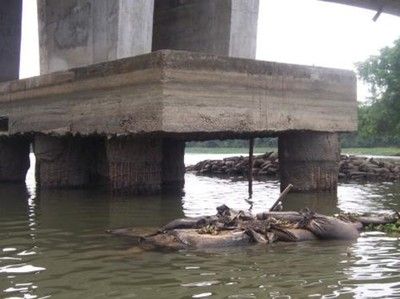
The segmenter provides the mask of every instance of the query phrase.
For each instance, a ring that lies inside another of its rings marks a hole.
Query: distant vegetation
[[[359,130],[354,141],[358,146],[400,146],[400,39],[395,42],[394,47],[386,47],[380,50],[380,54],[376,56],[372,56],[365,61],[357,64],[357,67],[360,78],[366,82],[370,88],[371,96],[366,104],[360,105],[359,110]]]
[[[369,151],[370,154],[396,154],[400,153],[400,51],[400,39],[395,42],[394,47],[388,47],[381,49],[380,54],[376,56],[372,56],[365,61],[357,64],[358,73],[360,78],[368,84],[370,88],[371,96],[366,103],[361,103],[358,108],[359,126],[358,133],[346,134],[341,135],[342,148],[352,148],[352,152],[368,154],[367,150],[357,150],[353,148],[377,148]],[[187,147],[198,148],[224,148],[229,149],[242,148],[248,148],[248,140],[212,140],[203,142],[189,142]],[[255,141],[255,148],[277,148],[277,138],[262,138]]]

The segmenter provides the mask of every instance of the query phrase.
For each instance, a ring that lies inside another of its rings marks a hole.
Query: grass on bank
[[[376,148],[343,148],[341,152],[345,154],[364,155],[390,156],[400,156],[400,148],[396,147],[378,147]],[[213,148],[199,147],[186,147],[186,153],[201,154],[248,154],[248,148],[217,147]],[[266,152],[277,151],[277,148],[255,147],[253,152],[256,154],[261,154]]]

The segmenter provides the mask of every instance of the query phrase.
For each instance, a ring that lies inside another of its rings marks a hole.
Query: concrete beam
[[[259,0],[183,0],[168,1],[162,0],[155,0],[154,19],[153,51],[164,49],[187,50],[226,56],[249,58],[255,58],[256,50],[257,31]]]
[[[22,0],[0,0],[0,81],[7,81],[17,79],[19,78],[20,54],[21,34],[22,6]]]
[[[202,135],[207,137],[248,135],[265,136],[291,130],[305,130],[327,132],[348,132],[357,130],[356,75],[351,71],[250,60],[176,51],[161,51],[146,55],[85,67],[64,72],[0,84],[0,109],[9,119],[9,134],[33,132],[58,135],[71,134],[137,135],[152,134],[167,134],[186,139],[195,139]]]
[[[40,58],[41,73],[44,74],[116,59],[138,55],[151,52],[154,2],[146,0],[65,0],[61,1],[47,0],[38,0],[39,22]]]
[[[363,8],[373,10],[376,12],[381,11],[382,13],[386,13],[395,15],[400,16],[400,2],[397,0],[322,0],[320,1],[330,2],[347,5]]]

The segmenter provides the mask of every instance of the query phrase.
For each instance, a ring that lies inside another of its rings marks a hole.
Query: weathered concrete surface
[[[19,75],[20,55],[21,33],[22,7],[22,0],[0,0],[0,82],[3,81],[18,79]]]
[[[288,132],[280,135],[278,139],[280,168],[281,190],[283,190],[291,183],[294,191],[331,191],[335,192],[337,189],[340,154],[340,141],[337,133],[298,132]]]
[[[161,192],[161,177],[162,167],[161,169],[162,158],[161,151],[162,143],[161,139],[140,139],[114,138],[107,141],[106,145],[108,168],[108,177],[110,186],[112,190],[122,193],[153,194]]]
[[[187,140],[201,138],[253,136],[266,136],[292,130],[305,130],[327,132],[349,132],[357,129],[356,76],[350,71],[215,56],[204,54],[167,50],[131,58],[124,59],[23,80],[0,83],[0,108],[9,119],[9,134],[36,132],[51,134],[89,134],[122,135],[163,134]]]
[[[68,69],[79,66],[83,66],[151,52],[154,2],[146,0],[65,0],[61,1],[45,0],[38,0],[40,53],[40,65],[42,74]]]
[[[36,180],[41,188],[74,188],[85,187],[94,184],[94,179],[95,175],[93,165],[95,162],[97,148],[93,145],[91,140],[88,138],[73,137],[69,136],[65,137],[55,137],[43,135],[36,135],[34,142],[34,151],[36,158]]]
[[[30,148],[30,143],[28,139],[21,137],[8,137],[4,136],[0,138],[0,182],[14,182],[23,183],[25,182],[26,174],[29,168],[30,164],[29,156]]]
[[[400,16],[400,2],[397,0],[323,0],[321,1],[331,2],[348,5],[355,6],[359,7],[373,10],[378,11],[382,10],[383,13],[386,13],[395,15]]]
[[[155,0],[154,21],[153,51],[164,49],[187,50],[226,56],[249,58],[255,58],[256,51],[257,29],[259,0],[183,0],[171,1],[159,0]]]
[[[156,194],[162,191],[169,192],[178,192],[182,190],[184,183],[184,142],[169,139],[155,138],[112,138],[106,141],[106,160],[107,166],[105,175],[107,178],[110,189],[114,192],[132,194]]]
[[[165,138],[163,139],[162,158],[162,189],[166,192],[178,192],[182,190],[184,186],[185,180],[184,181],[185,169],[184,159],[185,149],[185,141]]]

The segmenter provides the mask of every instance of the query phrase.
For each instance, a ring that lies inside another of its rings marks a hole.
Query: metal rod
[[[248,173],[248,188],[249,198],[252,198],[253,192],[253,166],[254,162],[253,160],[254,142],[254,138],[250,138],[249,141],[249,154]]]

